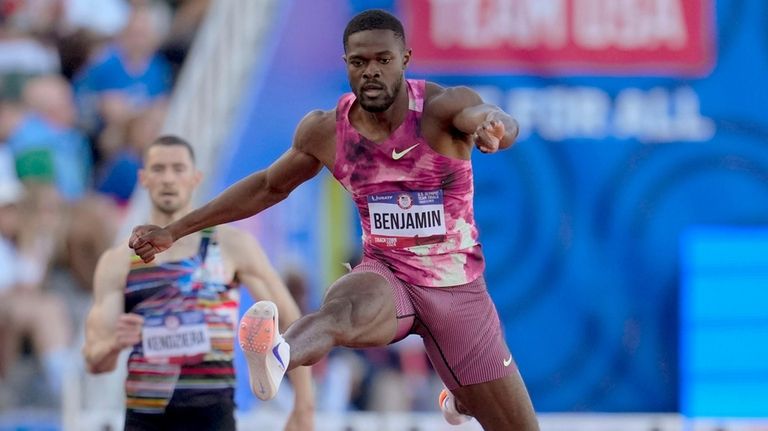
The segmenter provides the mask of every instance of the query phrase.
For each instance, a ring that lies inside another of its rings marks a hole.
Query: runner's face
[[[201,173],[196,169],[188,149],[181,145],[172,145],[168,146],[154,145],[147,150],[145,157],[145,165],[140,174],[140,182],[148,191],[153,205],[159,210],[169,215],[187,207],[191,200],[192,193],[201,180]]]
[[[370,112],[382,112],[387,110],[393,103],[402,85],[404,78],[404,72],[409,61],[411,53],[404,48],[402,39],[398,38],[392,30],[367,30],[351,34],[348,38],[344,59],[347,66],[349,82],[352,90],[363,109]]]

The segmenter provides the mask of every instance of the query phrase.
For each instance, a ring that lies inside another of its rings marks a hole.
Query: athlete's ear
[[[412,51],[409,47],[408,49],[404,49],[403,58],[403,69],[404,71],[407,67],[410,61],[412,55]]]
[[[141,167],[138,171],[138,177],[139,183],[142,187],[147,188],[147,173],[145,169]]]
[[[345,64],[347,63],[347,59],[346,54],[343,54],[341,57]]]
[[[201,183],[204,176],[203,172],[197,169],[195,169],[194,177],[194,181],[195,187],[196,187]]]

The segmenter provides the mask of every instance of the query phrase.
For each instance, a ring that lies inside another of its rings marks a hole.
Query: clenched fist
[[[133,249],[136,254],[141,257],[145,263],[151,262],[157,254],[170,248],[173,244],[174,240],[172,236],[166,229],[153,225],[142,225],[134,228],[129,241],[129,247]]]
[[[493,153],[498,151],[501,141],[504,137],[506,130],[505,126],[501,121],[495,120],[491,120],[489,121],[484,121],[476,130],[472,135],[474,143],[481,152],[486,153]]]

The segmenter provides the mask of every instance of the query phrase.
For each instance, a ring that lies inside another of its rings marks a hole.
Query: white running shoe
[[[278,320],[278,309],[272,301],[259,301],[250,307],[240,320],[239,331],[239,343],[248,364],[251,390],[261,400],[270,400],[277,394],[279,386],[284,376],[290,360],[290,347],[279,333]]]
[[[439,395],[439,399],[438,400],[440,408],[446,421],[452,425],[459,425],[470,421],[472,417],[458,412],[456,406],[456,400],[452,393],[446,388],[444,388]]]

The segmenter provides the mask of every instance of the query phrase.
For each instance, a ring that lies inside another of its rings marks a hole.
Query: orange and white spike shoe
[[[446,388],[443,389],[439,395],[438,402],[444,418],[450,425],[459,425],[470,421],[472,417],[458,412],[456,405],[456,401],[454,395]]]
[[[248,364],[251,391],[261,400],[270,400],[276,395],[290,360],[290,348],[278,331],[278,311],[276,305],[270,301],[259,301],[250,307],[240,320],[239,331],[239,343]]]

